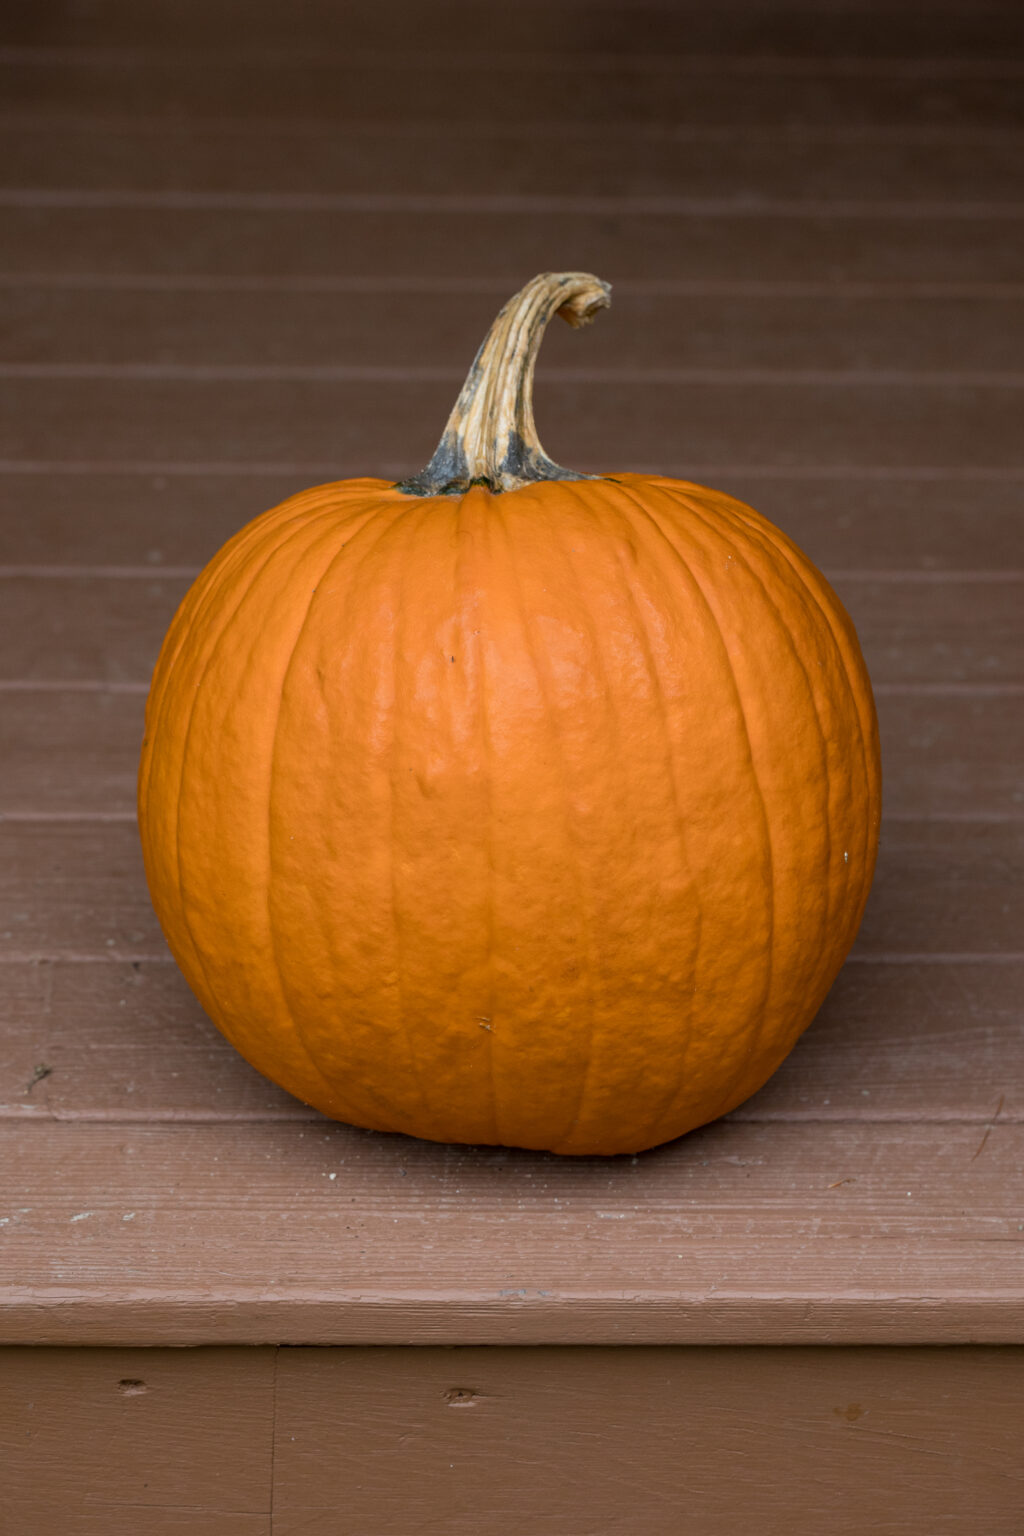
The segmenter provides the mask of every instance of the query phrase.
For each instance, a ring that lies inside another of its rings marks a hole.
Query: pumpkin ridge
[[[680,803],[677,768],[663,682],[646,620],[642,612],[626,563],[618,546],[614,545],[615,560],[644,657],[664,741],[665,764],[671,791],[681,863],[694,894],[696,918],[690,976],[695,976],[699,961],[703,924],[703,915],[698,884],[693,875],[686,828]],[[635,524],[613,494],[603,498],[620,525],[633,534]],[[692,1000],[687,1040],[679,1060],[678,1077],[682,1077],[687,1057],[692,1051],[693,1037]],[[650,1123],[652,1128],[661,1124],[665,1117],[664,1106],[656,1112]],[[636,498],[620,485],[616,488],[632,506],[636,506]],[[576,499],[586,508],[586,494],[580,495],[576,485],[569,489],[576,492]],[[674,1085],[670,1092],[674,1099],[677,1089]]]
[[[391,863],[389,876],[392,918],[390,929],[394,946],[394,966],[396,978],[395,1030],[391,1040],[406,1056],[408,1078],[423,1105],[425,1101],[422,1079],[417,1067],[407,1026],[401,978],[401,934],[395,892],[394,871],[395,843],[394,822],[395,752],[400,691],[396,682],[401,659],[400,626],[396,630],[388,653],[390,657],[392,700],[390,718],[392,737],[391,764],[387,777],[391,806],[390,832],[386,842]],[[362,578],[367,567],[374,561],[400,524],[409,525],[416,504],[408,502],[394,502],[393,508],[395,515],[389,519],[369,545],[363,549],[353,570],[345,594],[344,611],[347,619],[353,602],[364,587]],[[395,1122],[394,1106],[379,1112],[374,1106],[367,1123],[380,1130],[393,1131],[400,1128]],[[399,572],[398,593],[404,591],[403,542],[399,540],[393,557]],[[336,950],[327,936],[327,951],[332,969],[337,965]],[[399,617],[407,610],[400,596],[395,606]],[[434,511],[420,503],[424,523]],[[346,622],[345,629],[354,627]]]
[[[731,691],[746,744],[746,755],[760,811],[760,817],[768,879],[766,883],[768,894],[766,962],[758,1020],[753,1026],[755,1037],[762,1024],[772,984],[774,963],[775,923],[775,868],[767,804],[757,771],[750,728],[733,662],[713,607],[695,571],[691,569],[682,552],[654,514],[627,486],[623,485],[624,489],[665,542],[708,616],[719,643],[718,648],[731,684]],[[739,1079],[732,1084],[730,1093],[735,1092]],[[716,1118],[715,1113],[707,1115],[708,1120]],[[723,1103],[729,1095],[723,1095]]]
[[[237,579],[239,565],[244,566],[246,554],[251,554],[254,545],[258,548],[263,531],[256,527],[264,518],[257,518],[235,534],[198,576],[178,606],[163,644],[153,674],[146,706],[146,735],[154,731],[166,697],[170,678],[190,632],[200,614],[205,614],[213,602],[214,594],[220,590],[228,579]],[[298,512],[292,521],[300,521],[304,515]]]
[[[421,1107],[427,1110],[428,1104],[408,1029],[403,978],[403,933],[399,913],[396,847],[397,811],[396,788],[400,700],[405,696],[397,683],[403,659],[402,642],[406,604],[403,600],[407,587],[408,550],[399,546],[397,553],[398,584],[397,620],[393,638],[393,703],[391,713],[391,748],[389,757],[388,786],[390,799],[388,849],[397,1000],[397,1017],[409,1064],[410,1077],[419,1095]],[[418,527],[433,516],[432,499],[413,501],[401,508],[401,520],[408,526],[415,511],[421,512]]]
[[[842,661],[842,671],[857,719],[864,775],[865,799],[870,800],[872,787],[877,779],[880,790],[880,764],[877,746],[877,716],[869,681],[867,692],[868,710],[864,710],[864,690],[855,685],[855,674],[850,665],[851,653],[861,664],[858,670],[868,677],[852,623],[847,619],[838,629],[835,621],[840,615],[832,601],[822,603],[813,585],[809,583],[809,588],[833,635]],[[862,894],[857,908],[854,935],[859,926],[872,884],[877,854],[877,838],[866,816],[864,820],[863,877]],[[784,546],[781,551],[789,564],[794,564]],[[877,748],[873,751],[869,749],[869,740]],[[828,589],[837,604],[840,600]],[[844,619],[846,610],[840,610]]]
[[[852,703],[857,722],[866,798],[870,799],[871,787],[876,777],[874,753],[869,752],[868,739],[877,735],[877,719],[869,683],[868,688],[870,732],[865,730],[865,714],[862,705],[862,690],[855,685],[855,672],[850,665],[851,653],[861,664],[855,671],[867,677],[855,630],[838,597],[817,568],[783,535],[779,538],[773,537],[771,524],[762,530],[763,536],[779,553],[806,589],[813,604],[821,615],[835,643],[848,696]],[[870,856],[872,828],[864,817],[862,860],[862,892],[853,929],[855,936],[870,892],[877,854]],[[805,573],[793,555],[809,568]],[[819,586],[824,588],[825,602],[817,590]]]
[[[760,572],[741,551],[738,558],[763,593],[765,602],[775,614],[781,631],[785,636],[791,652],[806,681],[808,697],[816,719],[821,747],[821,763],[827,789],[826,806],[831,800],[831,783],[826,734],[819,709],[811,675],[800,649],[795,641],[792,628],[783,615]],[[807,612],[816,613],[822,620],[843,666],[844,678],[847,682],[845,660],[836,642],[833,629],[802,573],[798,568],[787,562],[795,580],[792,590]],[[732,525],[742,528],[745,539],[760,552],[778,554],[779,549],[775,542],[762,538],[762,530],[726,505],[720,508]],[[831,869],[832,831],[830,818],[826,815],[826,876]],[[703,512],[688,495],[680,494],[680,499],[703,519]]]
[[[251,596],[257,581],[281,552],[299,539],[301,534],[310,532],[312,525],[308,517],[299,515],[299,526],[270,549],[239,594],[230,614],[219,629],[199,673],[189,704],[184,731],[180,780],[175,812],[175,841],[177,852],[181,920],[193,949],[209,995],[216,1002],[216,993],[210,981],[208,966],[197,942],[188,916],[186,894],[181,872],[181,816],[187,770],[189,745],[191,740],[197,705],[215,658],[246,598]],[[324,536],[323,530],[318,530],[306,546],[304,553],[313,548]],[[309,1060],[317,1076],[327,1083],[316,1063]],[[327,509],[324,521],[332,522],[331,509]],[[282,993],[286,1013],[291,1019],[291,1011]],[[368,515],[373,517],[375,508]]]
[[[267,815],[267,922],[268,936],[267,951],[277,978],[279,992],[293,1035],[316,1073],[330,1090],[330,1099],[336,1094],[336,1088],[325,1074],[309,1046],[301,1026],[283,973],[272,914],[274,868],[272,815],[273,811],[273,785],[281,711],[293,665],[315,603],[317,591],[328,577],[346,548],[350,549],[355,539],[381,515],[381,506],[371,506],[369,513],[357,529],[333,549],[327,562],[317,577],[281,675],[281,685],[269,749],[266,795]],[[359,562],[358,570],[369,555],[374,551],[401,517],[400,513],[382,528]],[[340,528],[331,532],[342,533]]]
[[[410,503],[398,503],[396,499],[376,499],[369,513],[347,536],[346,547],[354,557],[352,571],[345,581],[341,602],[336,611],[343,615],[342,633],[350,636],[358,632],[359,625],[349,621],[350,607],[368,584],[361,580],[365,568],[406,511],[411,510]],[[397,1128],[393,1120],[394,1106],[388,1106],[387,1097],[362,1081],[363,1100],[371,1107],[343,1115],[349,1122],[389,1132]],[[338,971],[337,954],[329,927],[316,930],[322,962],[333,977]],[[320,1065],[319,1042],[312,1047],[304,1036],[302,1044],[320,1076],[332,1090],[328,1103],[337,1100],[337,1077],[329,1078]],[[300,1009],[295,1008],[292,986],[287,982],[279,964],[279,980],[298,1033]],[[289,698],[282,672],[281,708],[277,717],[272,767],[278,763],[277,736],[285,701]],[[268,807],[272,806],[275,799],[272,774],[268,781]],[[323,1098],[317,1096],[311,1100],[326,1113],[335,1113],[335,1108],[326,1108]],[[325,585],[326,569],[315,581],[318,592]],[[293,696],[301,710],[304,701],[301,687]],[[292,668],[298,646],[297,635],[288,669]],[[303,631],[311,617],[312,601],[303,620]],[[351,1053],[353,1033],[349,1030],[348,1046]],[[379,518],[376,530],[369,526]],[[267,901],[273,903],[272,888]],[[366,1042],[363,1031],[359,1045]],[[268,839],[271,859],[274,852]],[[332,558],[328,570],[336,562]]]
[[[600,680],[601,690],[607,709],[607,716],[619,750],[616,755],[621,753],[621,729],[599,633],[590,615],[589,606],[584,599],[577,567],[572,558],[571,550],[560,533],[560,520],[552,518],[552,538],[572,578],[577,610],[587,631]],[[569,1143],[583,1117],[596,1050],[596,1044],[601,1027],[598,1023],[599,1008],[596,995],[592,991],[592,1005],[590,1039],[583,1068],[575,1115],[562,1141]],[[565,489],[571,494],[574,485],[570,481]]]
[[[146,713],[148,729],[151,712],[154,719],[162,707],[175,666],[181,654],[190,628],[198,627],[197,620],[215,606],[223,585],[245,578],[247,562],[255,564],[261,553],[261,542],[267,538],[268,521],[299,497],[292,497],[252,521],[232,537],[202,571],[179,604],[161,650],[153,675]],[[304,507],[286,519],[281,519],[275,532],[310,523],[308,510]],[[270,553],[284,546],[292,536],[286,533]],[[330,516],[330,507],[322,509],[321,516]]]
[[[257,517],[235,533],[198,574],[178,605],[164,639],[154,672],[146,708],[152,707],[156,701],[155,695],[160,692],[157,679],[170,675],[188,632],[188,626],[184,621],[186,612],[207,601],[211,589],[242,561],[250,546],[259,544],[261,533],[257,526],[263,519]],[[273,515],[265,512],[264,517]]]
[[[685,585],[696,590],[698,598],[709,617],[713,628],[720,635],[719,625],[698,581],[697,576],[683,550],[678,547],[632,488],[632,478],[620,477],[617,483],[621,492],[640,514],[642,521],[651,527],[659,543],[669,548],[674,568],[682,572]],[[679,1134],[674,1118],[672,1107],[686,1087],[685,1082],[676,1081],[654,1124],[668,1126],[670,1137]],[[744,711],[740,711],[739,716],[748,745],[748,757],[752,763],[752,754]],[[695,991],[700,959],[699,942],[694,954],[693,969]],[[734,693],[739,693],[730,663],[730,674],[733,678]],[[693,1030],[691,1026],[688,1054],[694,1042]],[[763,797],[757,784],[758,798],[763,808]],[[721,648],[724,652],[724,637],[720,637],[722,641]]]
[[[487,702],[487,676],[486,647],[478,642],[474,649],[478,679],[478,706],[480,729],[487,769],[487,805],[486,832],[488,878],[486,927],[488,956],[488,1019],[480,1022],[490,1023],[495,1017],[495,995],[496,881],[494,783],[494,747]],[[503,1144],[501,1127],[502,1118],[495,1066],[496,1043],[492,1028],[484,1030],[487,1036],[486,1045],[493,1125],[497,1144]],[[455,504],[454,529],[455,554],[453,584],[456,600],[453,606],[456,612],[462,612],[461,597],[463,586],[460,576],[464,538],[462,526],[464,498],[458,498]]]
[[[732,557],[740,563],[761,592],[767,609],[773,613],[777,626],[805,682],[807,697],[817,728],[820,764],[825,784],[824,807],[824,886],[826,894],[825,912],[822,922],[822,940],[829,936],[832,901],[831,861],[832,857],[832,832],[831,817],[832,785],[825,734],[810,674],[790,627],[761,575],[744,552],[742,542],[734,542],[718,532],[702,506],[686,493],[669,492],[678,497],[696,519],[733,552]],[[758,1046],[762,1037],[771,999],[769,989],[764,1012],[749,1041],[749,1053],[752,1063],[756,1060]],[[753,531],[746,523],[737,519],[732,521],[734,528],[738,520],[745,536],[749,536]],[[805,590],[805,583],[799,583],[798,596]]]
[[[202,685],[215,654],[251,587],[276,553],[307,528],[309,524],[300,516],[288,523],[290,531],[259,559],[258,539],[253,539],[254,549],[240,543],[237,549],[245,551],[250,560],[239,554],[237,565],[226,559],[218,568],[205,591],[200,596],[196,612],[190,615],[189,628],[199,631],[198,617],[216,608],[223,585],[248,576],[227,616],[215,628],[190,697],[184,720],[180,725],[181,755],[174,806],[175,832],[173,838],[167,837],[167,847],[174,850],[172,879],[180,915],[180,927],[211,997],[207,971],[199,952],[192,926],[188,919],[181,875],[181,805],[193,716]],[[154,740],[158,724],[174,695],[173,670],[182,653],[183,646],[168,663],[159,709],[147,734]],[[147,801],[150,792],[152,764],[151,757],[144,795]],[[246,572],[246,564],[250,564],[256,568]],[[298,528],[291,528],[292,521],[299,523]],[[187,594],[182,606],[189,602]]]
[[[575,856],[566,862],[571,866],[576,895],[575,909],[579,919],[586,962],[587,991],[589,999],[588,1049],[584,1056],[589,1063],[595,1027],[596,1001],[593,984],[594,964],[594,942],[585,901],[577,842],[569,811],[570,795],[561,734],[551,696],[546,673],[533,638],[515,554],[515,542],[511,534],[502,501],[495,498],[493,512],[502,531],[507,555],[506,568],[515,597],[515,605],[524,642],[524,648],[531,661],[550,736],[557,746],[562,803],[566,842]],[[566,1136],[561,1133],[550,1137],[553,1151],[555,1142],[564,1143]]]

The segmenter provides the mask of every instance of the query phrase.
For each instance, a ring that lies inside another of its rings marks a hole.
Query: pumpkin
[[[531,405],[534,358],[554,313],[579,326],[610,301],[607,285],[585,273],[537,276],[503,308],[479,351],[431,464],[407,483],[351,479],[301,492],[243,528],[211,561],[186,596],[165,639],[148,701],[139,790],[141,836],[151,896],[172,953],[210,1017],[250,1063],[305,1102],[352,1125],[452,1142],[505,1144],[569,1154],[635,1153],[729,1112],[767,1081],[818,1010],[855,936],[872,877],[879,823],[879,754],[872,691],[850,619],[813,563],[771,523],[731,496],[656,474],[577,474],[553,464],[538,442]]]

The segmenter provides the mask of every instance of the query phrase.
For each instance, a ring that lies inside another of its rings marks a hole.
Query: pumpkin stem
[[[461,494],[477,483],[496,493],[515,490],[541,480],[577,480],[592,478],[558,466],[544,452],[537,435],[532,406],[534,369],[543,333],[556,312],[574,328],[588,324],[599,310],[610,305],[610,286],[591,274],[571,272],[539,274],[503,306],[481,345],[431,461],[421,473],[395,487],[409,495],[430,496]]]

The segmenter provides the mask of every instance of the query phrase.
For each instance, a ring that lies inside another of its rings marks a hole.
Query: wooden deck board
[[[676,1536],[684,1521],[688,1536],[733,1536],[755,1521],[760,1536],[860,1535],[893,1529],[904,1508],[930,1533],[976,1524],[992,1536],[1014,1536],[1013,1499],[1019,1487],[1020,1357],[1011,1351],[915,1351],[916,1372],[908,1373],[905,1351],[736,1350],[730,1379],[723,1380],[721,1351],[696,1348],[667,1357],[663,1352],[623,1349],[612,1358],[582,1351],[413,1351],[282,1351],[277,1392],[282,1433],[276,1465],[274,1530],[288,1536],[335,1536],[358,1484],[360,1536],[391,1536],[406,1515],[408,1492],[393,1480],[388,1425],[400,1416],[408,1426],[408,1453],[415,1461],[418,1500],[438,1512],[438,1528],[457,1536],[511,1536],[526,1508],[534,1536],[613,1532],[617,1536]],[[368,1400],[381,1405],[372,1417],[359,1410]]]
[[[0,1313],[7,1342],[94,1343],[308,1342],[335,1343],[614,1343],[1023,1342],[1016,1266],[1007,1251],[1020,1248],[1018,1211],[1007,1211],[1006,1192],[1024,1155],[1021,1124],[720,1122],[639,1158],[569,1160],[497,1149],[432,1146],[325,1123],[87,1124],[31,1120],[0,1124],[12,1209],[3,1237],[14,1280],[0,1286]]]
[[[0,488],[8,513],[3,522],[0,569],[77,577],[84,568],[128,577],[158,575],[164,567],[192,576],[241,525],[305,485],[366,472],[355,451],[348,461],[336,455],[323,462],[267,462],[196,464],[155,460],[114,463],[104,459],[102,442],[81,462],[0,463]],[[669,458],[669,444],[659,466],[665,472],[717,485],[761,510],[794,538],[835,582],[851,570],[928,580],[953,571],[962,579],[995,578],[1022,568],[1020,526],[1024,472],[952,471],[937,466],[887,470],[860,464],[820,470],[802,466],[754,466],[742,458],[716,465],[703,456],[688,463]],[[419,467],[408,448],[397,470],[407,475]]]
[[[833,468],[856,462],[895,467],[918,464],[1024,469],[1024,447],[1018,431],[1024,400],[1024,376],[1013,375],[1009,384],[910,377],[893,383],[771,376],[749,384],[714,378],[662,383],[653,380],[554,382],[549,374],[538,383],[535,409],[543,440],[558,444],[559,458],[589,473],[653,469],[670,454],[675,461],[727,462],[742,455],[749,462],[783,467],[794,462]],[[333,455],[362,458],[366,474],[388,474],[398,452],[423,465],[432,453],[464,373],[454,370],[437,382],[383,382],[363,377],[349,382],[293,379],[0,379],[0,457],[36,461],[49,455],[56,440],[69,460],[87,459],[103,441],[111,459],[247,460],[256,456],[329,462]]]
[[[0,1441],[4,1462],[4,1527],[13,1534],[73,1530],[76,1536],[247,1536],[271,1536],[274,1352],[212,1349],[193,1355],[180,1351],[147,1352],[143,1360],[131,1350],[33,1352],[11,1349],[0,1351]],[[223,1387],[230,1384],[231,1413],[224,1413]]]
[[[95,0],[88,12],[69,7],[33,7],[13,14],[4,30],[11,43],[27,45],[252,48],[322,51],[326,47],[420,51],[500,49],[523,58],[578,61],[606,51],[662,61],[666,53],[722,54],[773,68],[780,54],[788,61],[818,65],[823,58],[871,69],[942,68],[969,72],[979,59],[990,65],[1018,55],[1024,45],[1024,23],[1011,0],[946,0],[923,11],[915,0],[861,0],[855,4],[821,6],[816,0],[786,0],[768,9],[758,4],[733,3],[712,9],[693,0],[644,4],[641,10],[623,5],[594,6],[587,0],[529,0],[517,10],[517,27],[510,37],[505,8],[472,0],[449,0],[441,13],[410,0],[356,0],[340,10],[333,0],[299,0],[286,14],[271,0],[154,0],[142,9],[128,0]]]
[[[150,287],[147,277],[107,280],[74,276],[52,282],[0,277],[0,325],[5,339],[0,367],[90,367],[319,369],[350,368],[466,371],[506,286],[491,280],[463,292],[431,290],[429,285],[375,291],[324,287],[297,291],[285,282],[234,286],[230,280],[167,280],[167,287]],[[646,286],[616,282],[612,309],[580,339],[561,324],[547,334],[538,373],[543,380],[564,369],[625,371],[698,369],[742,373],[746,370],[876,373],[882,385],[887,375],[930,371],[949,376],[1020,372],[1024,316],[1024,283],[1006,291],[908,284],[889,289],[760,283]]]
[[[689,199],[657,212],[624,199],[510,197],[497,201],[461,196],[445,207],[438,198],[391,195],[391,206],[364,194],[339,195],[328,206],[280,196],[234,200],[176,193],[86,193],[38,194],[33,205],[20,189],[0,198],[4,225],[4,270],[20,273],[179,274],[409,277],[413,271],[433,276],[501,279],[512,290],[525,272],[585,267],[623,279],[709,281],[1020,283],[1021,203],[918,207],[908,218],[903,202],[853,203],[844,209],[821,201],[739,202],[734,199]]]
[[[1019,75],[998,58],[969,71],[943,70],[940,91],[928,71],[891,65],[850,71],[831,63],[773,61],[765,68],[680,52],[669,58],[585,55],[579,62],[555,55],[547,38],[547,55],[509,59],[476,51],[435,49],[427,67],[423,57],[393,49],[352,59],[349,51],[233,50],[220,51],[130,48],[8,51],[0,55],[0,90],[7,111],[102,113],[270,119],[311,116],[346,123],[415,121],[426,116],[436,121],[472,124],[480,121],[659,124],[668,121],[735,126],[768,123],[841,126],[867,121],[887,125],[957,124],[968,129],[1019,126]]]
[[[492,194],[497,192],[530,194],[659,195],[724,198],[906,199],[909,204],[949,199],[965,202],[1020,200],[1020,135],[1017,127],[967,129],[938,123],[885,126],[794,125],[786,118],[754,127],[718,126],[689,122],[682,98],[675,119],[643,126],[633,121],[560,125],[557,157],[550,153],[551,126],[481,119],[468,134],[428,115],[413,123],[337,123],[305,117],[293,122],[227,121],[221,116],[181,120],[112,113],[6,114],[0,121],[5,147],[4,185],[8,188],[218,192],[391,192]]]
[[[675,1536],[684,1510],[688,1536],[730,1536],[756,1512],[764,1536],[814,1536],[824,1528],[843,1536],[889,1528],[907,1505],[929,1531],[983,1529],[992,1536],[1015,1536],[1022,1406],[1019,1350],[784,1347],[716,1349],[420,1348],[161,1349],[7,1350],[0,1354],[0,1413],[15,1423],[44,1419],[44,1433],[10,1440],[5,1511],[17,1534],[52,1530],[92,1536],[133,1536],[143,1519],[148,1536],[278,1533],[375,1536],[438,1529],[464,1536],[515,1536],[525,1522],[542,1536],[615,1530],[617,1536]],[[238,1471],[253,1472],[255,1446],[270,1450],[244,1490],[222,1476],[225,1451],[236,1450]],[[62,1420],[80,1442],[72,1458],[55,1430]],[[218,1406],[235,1431],[228,1440],[217,1419]],[[231,1503],[265,1513],[237,1513]]]

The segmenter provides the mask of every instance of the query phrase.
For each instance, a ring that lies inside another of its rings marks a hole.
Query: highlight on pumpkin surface
[[[783,532],[733,497],[684,481],[605,466],[563,470],[540,447],[532,415],[532,377],[543,330],[555,314],[581,324],[609,303],[609,285],[586,273],[541,273],[503,307],[482,345],[428,468],[400,486],[368,476],[302,490],[243,528],[204,569],[175,616],[153,678],[139,778],[140,831],[152,899],[175,959],[211,1018],[253,1066],[323,1113],[364,1127],[468,1144],[498,1143],[579,1155],[634,1152],[671,1139],[734,1108],[766,1082],[818,1010],[856,934],[872,877],[880,818],[879,746],[871,688],[852,624],[825,579]]]

